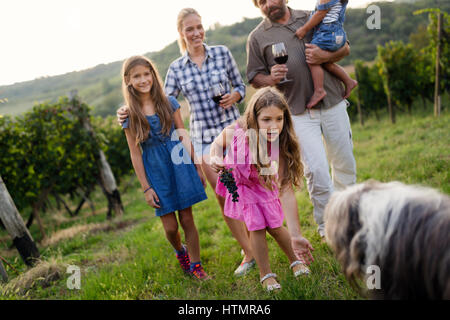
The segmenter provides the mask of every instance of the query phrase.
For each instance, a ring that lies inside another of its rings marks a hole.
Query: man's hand
[[[122,125],[125,120],[127,119],[128,115],[129,107],[127,106],[123,106],[118,109],[116,114],[119,125]]]
[[[306,48],[305,53],[306,57],[306,61],[308,64],[319,65],[328,62],[332,62],[332,63],[336,62],[340,60],[349,54],[350,50],[348,43],[346,43],[343,47],[336,51],[332,52],[320,49],[317,45],[311,44],[305,44]]]
[[[304,38],[307,32],[305,28],[301,27],[296,31],[296,35],[300,40]]]
[[[309,44],[305,44],[306,48],[305,54],[306,56],[306,61],[308,64],[319,65],[329,61],[328,60],[327,51],[320,49],[317,45],[311,44],[307,43]]]
[[[275,64],[271,69],[271,73],[270,75],[272,79],[273,84],[275,85],[279,83],[280,81],[284,79],[288,71],[288,69],[286,65],[284,64]]]

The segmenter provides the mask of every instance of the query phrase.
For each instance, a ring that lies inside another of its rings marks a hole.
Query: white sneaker
[[[249,262],[242,262],[238,268],[234,271],[234,275],[237,276],[243,276],[247,274],[251,269],[255,267],[256,263],[255,259],[253,259]]]

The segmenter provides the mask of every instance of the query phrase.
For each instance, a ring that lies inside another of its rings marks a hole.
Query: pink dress
[[[282,226],[284,217],[282,207],[279,198],[278,189],[275,183],[272,191],[264,187],[259,180],[259,175],[255,166],[251,164],[251,155],[245,133],[245,131],[236,124],[233,140],[224,159],[225,168],[233,168],[232,174],[236,181],[237,191],[239,195],[238,202],[232,202],[232,196],[228,191],[222,182],[218,179],[216,186],[216,193],[225,198],[224,214],[231,218],[244,221],[249,231],[261,230],[267,228],[277,228]],[[272,159],[278,156],[272,153]]]

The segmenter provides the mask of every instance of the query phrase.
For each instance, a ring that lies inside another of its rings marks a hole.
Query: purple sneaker
[[[187,249],[183,244],[183,252],[181,253],[176,253],[176,256],[179,262],[182,269],[186,274],[190,274],[191,273],[190,268],[190,261]]]
[[[201,264],[200,263],[196,263],[193,268],[191,273],[193,277],[199,280],[208,280],[212,278],[204,271],[204,270]]]

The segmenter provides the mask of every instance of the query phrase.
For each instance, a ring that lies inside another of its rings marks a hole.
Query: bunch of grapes
[[[232,196],[232,201],[234,202],[238,202],[238,199],[239,195],[237,191],[238,187],[237,189],[236,183],[231,171],[234,169],[230,168],[229,170],[225,168],[221,172],[219,176],[220,181],[224,184],[228,191]]]

